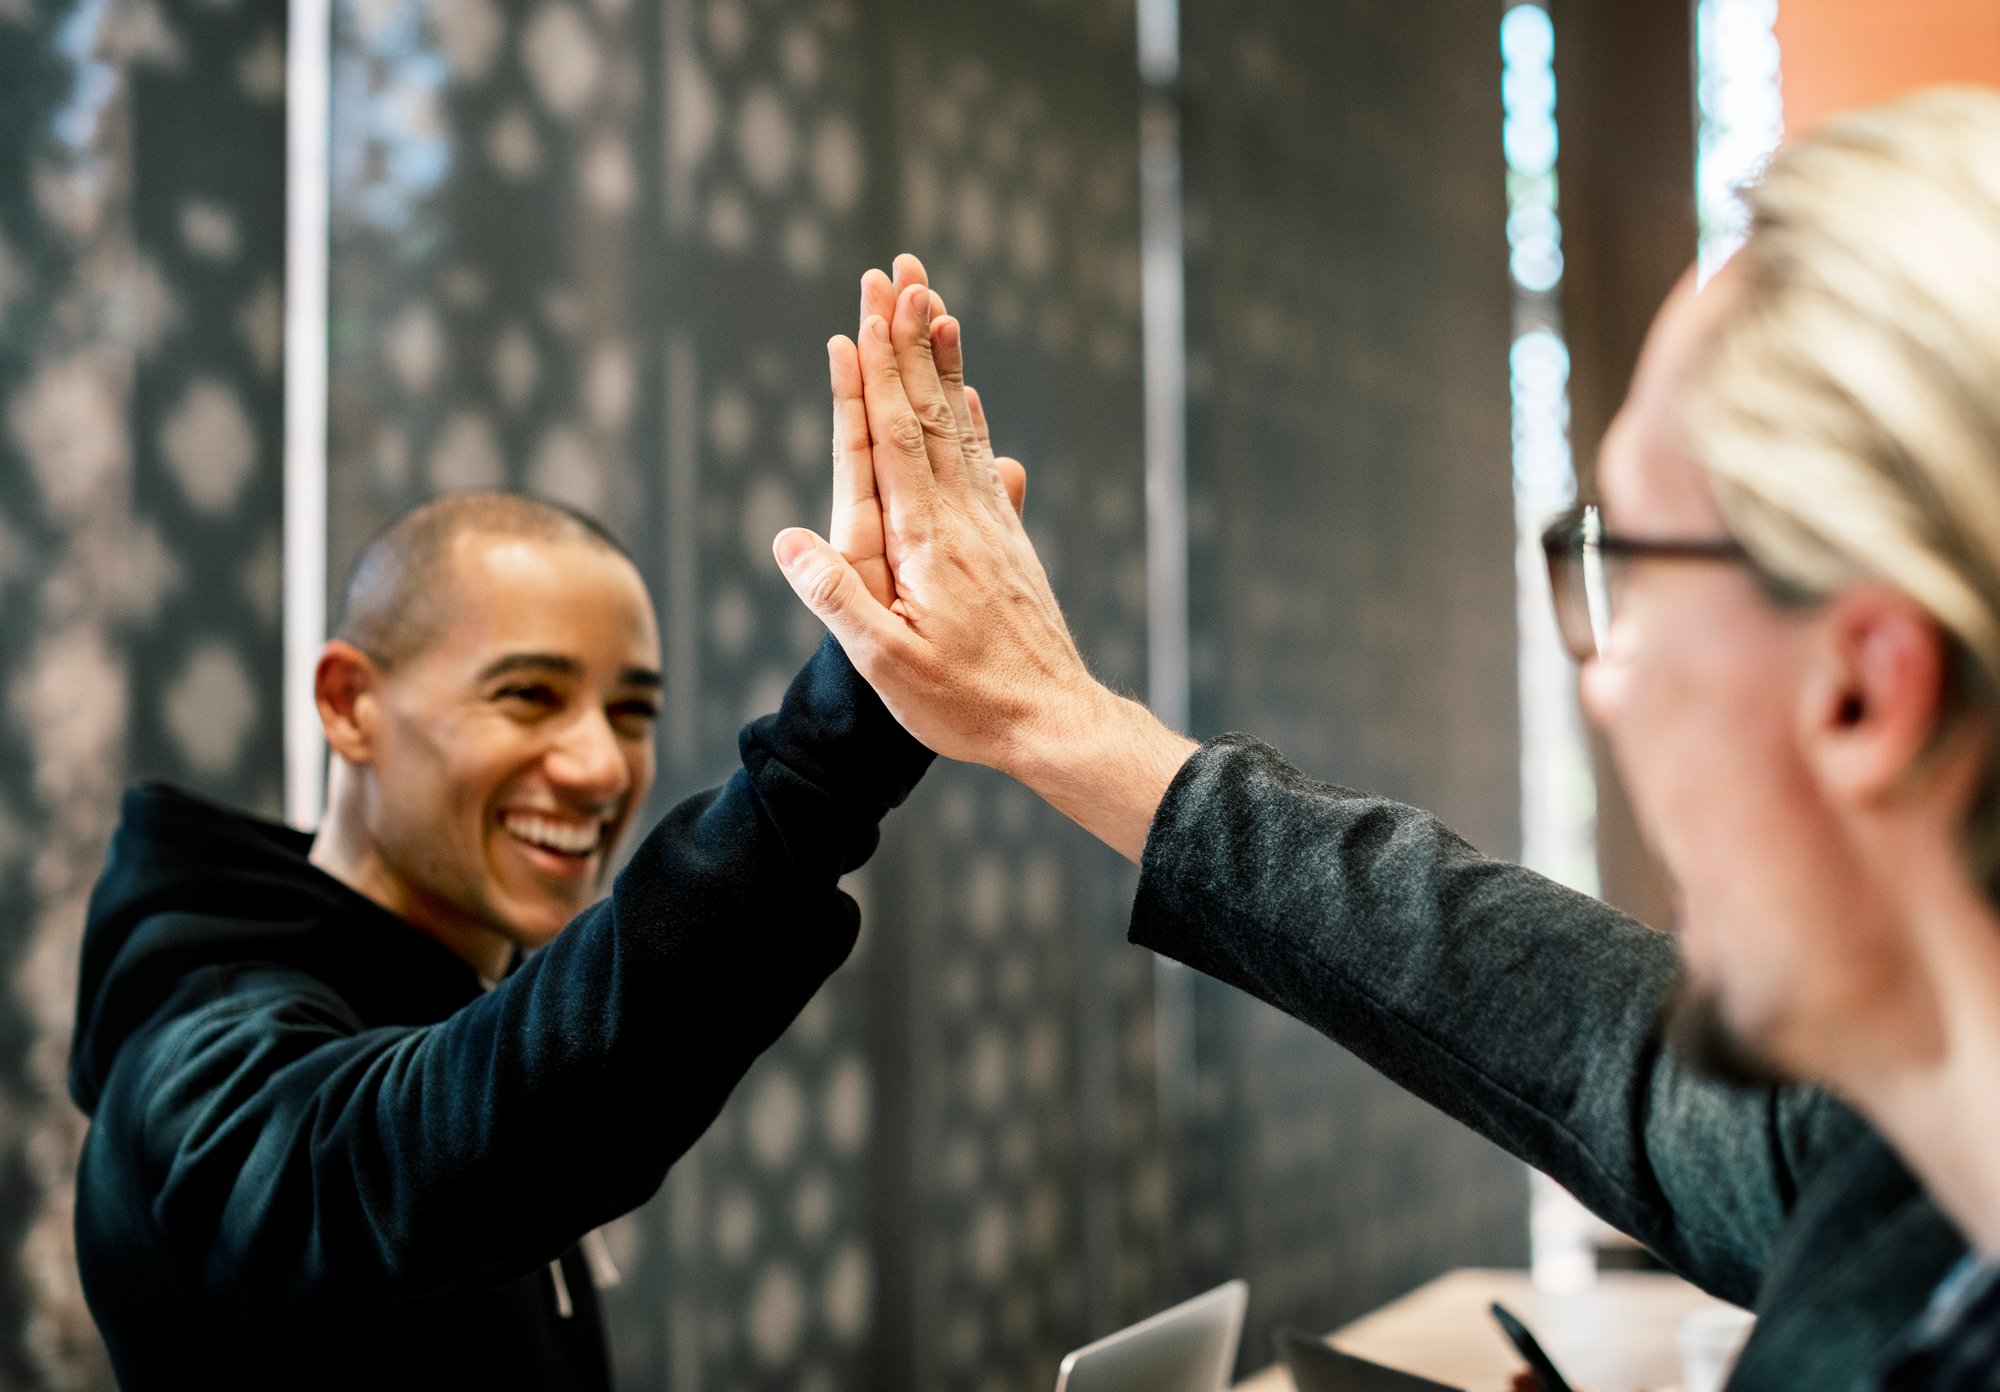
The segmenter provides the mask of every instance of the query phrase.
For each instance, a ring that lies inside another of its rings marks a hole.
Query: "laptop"
[[[1274,1337],[1279,1354],[1291,1373],[1298,1392],[1462,1392],[1452,1386],[1340,1352],[1316,1338],[1285,1328]]]
[[[1060,1366],[1055,1392],[1222,1392],[1233,1368],[1247,1304],[1247,1284],[1234,1280],[1066,1355]]]

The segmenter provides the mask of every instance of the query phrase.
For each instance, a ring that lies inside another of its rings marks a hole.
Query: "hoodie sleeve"
[[[932,756],[902,732],[829,639],[791,686],[778,713],[747,726],[740,741],[743,767],[727,784],[673,808],[643,842],[610,893],[496,989],[431,1027],[362,1030],[342,1000],[307,974],[281,968],[241,968],[215,1004],[164,1017],[135,1058],[121,1058],[138,1144],[153,1220],[177,1261],[207,1288],[253,1299],[310,1299],[326,1308],[407,1299],[469,1281],[510,1278],[556,1256],[585,1232],[641,1203],[714,1118],[737,1082],[852,950],[859,909],[835,882],[874,851],[879,819],[909,793]]]
[[[1736,1089],[1689,1074],[1663,1046],[1661,1020],[1680,970],[1669,937],[1516,865],[1486,859],[1424,811],[1307,779],[1264,744],[1229,735],[1199,749],[1177,777],[1150,827],[1130,938],[1229,983],[1306,1022],[1409,1090],[1555,1178],[1613,1225],[1638,1238],[1681,1274],[1723,1298],[1749,1303],[1807,1166],[1860,1126],[1849,1111],[1810,1088]]]

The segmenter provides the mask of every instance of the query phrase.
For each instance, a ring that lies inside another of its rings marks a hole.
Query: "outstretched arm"
[[[1853,1117],[1818,1093],[1738,1093],[1688,1076],[1662,1048],[1656,1020],[1678,971],[1672,943],[1607,908],[1519,868],[1484,859],[1422,811],[1302,779],[1272,751],[1236,737],[1198,748],[1090,677],[1024,531],[959,445],[953,384],[956,321],[930,318],[919,294],[906,289],[889,319],[865,323],[858,355],[895,600],[880,604],[835,550],[799,528],[779,534],[774,549],[791,585],[836,634],[893,714],[936,751],[1007,771],[1143,867],[1131,935],[1302,1018],[1413,1091],[1555,1176],[1704,1285],[1742,1300],[1751,1293],[1803,1167],[1827,1138],[1852,1133]]]

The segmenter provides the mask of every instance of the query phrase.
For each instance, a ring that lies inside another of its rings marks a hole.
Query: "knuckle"
[[[833,566],[823,565],[808,578],[806,598],[809,606],[817,611],[834,608],[840,598],[843,587],[843,575]]]
[[[931,400],[916,408],[925,431],[930,434],[956,437],[958,432],[955,417],[948,404],[942,400]]]
[[[925,426],[914,410],[899,412],[890,423],[890,435],[893,443],[906,452],[922,451],[925,437]]]

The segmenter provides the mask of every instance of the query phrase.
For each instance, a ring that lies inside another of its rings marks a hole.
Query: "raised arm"
[[[835,550],[802,529],[780,534],[774,550],[796,592],[834,631],[895,716],[938,752],[1009,772],[1143,868],[1133,939],[1180,958],[1305,1020],[1407,1087],[1568,1184],[1595,1208],[1712,1290],[1747,1300],[1796,1183],[1818,1147],[1856,1124],[1821,1094],[1737,1092],[1687,1076],[1663,1050],[1657,1020],[1678,972],[1673,944],[1604,906],[1514,866],[1488,861],[1421,811],[1305,780],[1263,745],[1235,738],[1198,748],[1089,676],[1025,533],[956,444],[957,323],[928,317],[917,294],[904,291],[889,323],[867,322],[858,349],[896,601],[877,604]]]
[[[101,1114],[138,1118],[137,1135],[94,1137],[95,1163],[118,1163],[103,1147],[136,1146],[157,1238],[196,1279],[249,1300],[313,1298],[324,1310],[528,1271],[654,1192],[671,1164],[709,1125],[734,1086],[853,948],[859,910],[836,882],[874,851],[878,820],[909,792],[931,756],[896,727],[830,641],[792,684],[778,713],[744,728],[741,770],[726,784],[674,807],[646,837],[605,901],[588,910],[496,989],[433,1026],[366,1029],[339,997],[309,974],[281,966],[209,968],[235,977],[227,993],[198,971],[119,1057]]]

